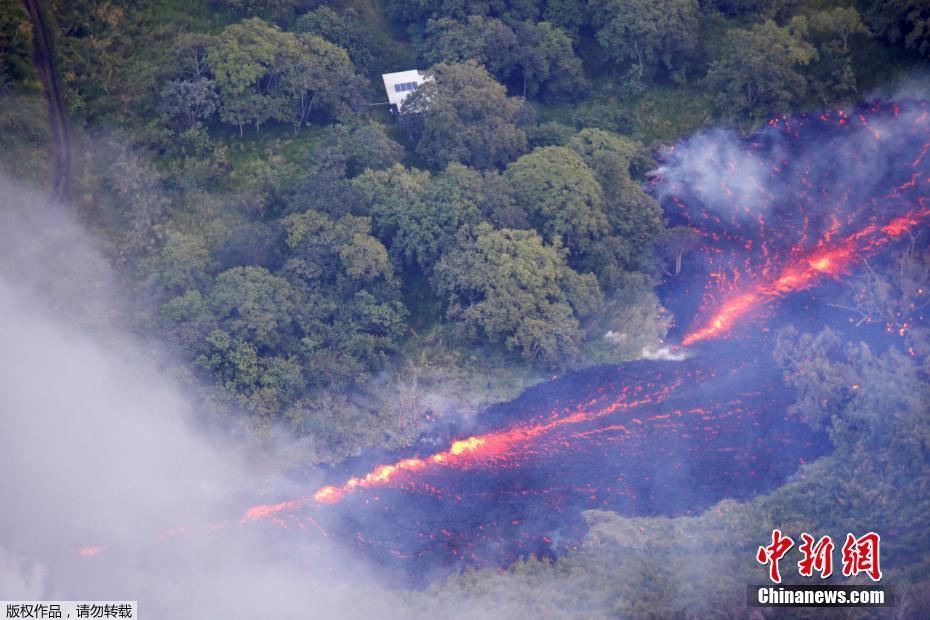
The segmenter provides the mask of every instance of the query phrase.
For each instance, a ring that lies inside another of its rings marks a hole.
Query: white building
[[[389,102],[397,111],[401,110],[404,100],[423,83],[429,79],[426,75],[417,70],[406,71],[384,74],[382,76],[385,88]]]

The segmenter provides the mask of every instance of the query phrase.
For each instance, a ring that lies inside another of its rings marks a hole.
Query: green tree
[[[817,47],[818,55],[817,61],[810,64],[811,84],[826,106],[833,101],[852,97],[858,92],[849,40],[857,35],[870,35],[857,10],[852,7],[839,7],[831,10],[818,11],[810,15],[809,23],[812,40]]]
[[[202,286],[207,280],[207,274],[212,264],[212,260],[208,247],[201,236],[176,232],[170,232],[160,252],[157,262],[157,272],[161,280],[162,287],[168,291],[179,293]]]
[[[529,122],[529,111],[521,99],[508,97],[505,88],[493,79],[484,68],[472,62],[458,64],[439,63],[430,70],[431,79],[420,86],[405,102],[403,119],[416,143],[416,154],[431,165],[442,170],[449,162],[459,162],[478,168],[489,168],[502,165],[521,154],[526,148],[527,138],[524,128]]]
[[[534,23],[529,21],[523,21],[515,25],[515,30],[520,46],[516,60],[520,68],[523,85],[523,96],[534,96],[538,93],[545,99],[575,99],[583,93],[588,86],[580,59],[574,55],[570,38],[560,29],[547,22]]]
[[[682,70],[689,59],[697,43],[699,8],[696,0],[595,0],[592,4],[592,23],[596,31],[597,39],[607,59],[623,66],[632,64],[631,74],[637,78],[651,77],[651,73],[660,65],[670,72]]]
[[[563,30],[575,43],[579,42],[581,29],[586,22],[586,15],[587,9],[585,0],[547,0],[542,16],[544,20]]]
[[[288,258],[280,273],[300,295],[300,304],[293,317],[299,328],[299,335],[295,338],[313,385],[343,388],[363,382],[383,363],[387,355],[397,349],[405,333],[407,310],[399,300],[398,283],[393,276],[385,247],[371,235],[371,222],[368,218],[347,215],[335,220],[321,213],[309,211],[289,216],[283,220]]]
[[[199,33],[179,33],[169,49],[169,61],[166,67],[168,77],[183,80],[198,80],[202,78],[210,79],[212,75],[207,58],[209,48],[215,44],[215,38],[210,35]]]
[[[883,460],[903,456],[906,463],[926,460],[930,454],[930,425],[926,414],[930,386],[919,365],[927,359],[916,358],[892,348],[883,354],[874,353],[866,343],[847,343],[837,334],[828,328],[816,334],[802,333],[790,326],[777,334],[774,351],[776,359],[785,372],[785,379],[799,394],[793,410],[816,428],[826,428],[839,450],[860,455],[882,455]]]
[[[543,361],[552,365],[566,364],[568,357],[576,354],[582,335],[579,319],[591,313],[602,300],[594,275],[578,275],[567,266],[564,251],[558,245],[546,246],[535,232],[504,229],[495,231],[487,224],[481,224],[472,232],[463,232],[456,247],[442,258],[436,268],[435,283],[437,290],[449,299],[448,318],[462,322],[471,336],[502,343],[510,350],[519,351],[524,358]]]
[[[341,141],[340,146],[344,154],[346,165],[346,175],[350,177],[356,176],[367,169],[382,169],[387,168],[401,160],[405,153],[402,145],[391,139],[380,125],[370,124],[353,128]]]
[[[221,404],[231,403],[239,405],[252,414],[253,420],[259,425],[267,425],[268,421],[278,418],[281,412],[299,397],[306,385],[300,363],[294,356],[260,355],[256,346],[249,341],[234,337],[220,329],[216,329],[207,337],[207,349],[197,360],[199,365],[210,372],[220,389]]]
[[[340,13],[327,6],[320,6],[299,17],[295,23],[294,28],[297,32],[319,36],[328,41],[345,49],[354,65],[366,71],[371,68],[375,60],[374,55],[375,46],[363,20],[356,10],[350,7]]]
[[[160,108],[163,115],[167,117],[179,120],[182,129],[188,129],[201,120],[207,119],[215,113],[219,106],[219,101],[213,81],[206,78],[199,78],[195,80],[172,80],[167,82],[160,91]]]
[[[749,115],[755,117],[790,111],[792,104],[805,100],[808,88],[807,80],[798,70],[817,58],[817,51],[806,40],[806,20],[797,17],[788,26],[780,27],[770,20],[747,29],[736,29],[730,33],[721,58],[712,64],[707,77],[710,88],[717,93],[717,106],[723,112],[734,115]]]
[[[634,271],[651,271],[653,267],[652,248],[663,231],[661,206],[642,190],[642,179],[634,178],[634,173],[643,173],[656,165],[647,149],[638,142],[597,129],[586,129],[577,133],[567,145],[581,156],[594,173],[604,192],[604,207],[609,229],[577,262],[579,268],[597,273],[603,287],[612,288],[620,284],[625,274]]]
[[[491,74],[504,83],[517,83],[524,97],[542,95],[548,98],[573,98],[587,86],[580,60],[574,55],[570,39],[560,30],[545,22],[537,23],[526,21],[511,26],[498,19],[470,15],[464,23],[448,18],[429,21],[421,55],[430,63],[474,60],[486,67]]]
[[[589,248],[593,242],[608,231],[608,223],[603,208],[603,192],[593,173],[582,158],[569,147],[541,147],[520,158],[508,166],[505,175],[513,189],[515,200],[529,216],[531,225],[551,244],[557,241],[572,252],[577,253]]]
[[[420,53],[425,60],[431,64],[442,62],[460,63],[469,60],[473,60],[487,68],[489,72],[501,81],[507,81],[515,70],[514,63],[519,45],[516,35],[511,27],[498,19],[471,14],[466,20],[460,21],[447,17],[431,20],[427,23]]]
[[[281,61],[283,65],[280,76],[273,90],[281,98],[279,120],[288,120],[294,127],[295,131],[305,124],[313,111],[319,109],[327,111],[334,118],[343,118],[357,110],[361,102],[362,80],[355,72],[355,68],[344,49],[313,35],[301,35],[294,38],[293,45],[289,45]]]
[[[360,233],[355,233],[350,240],[339,249],[339,255],[346,273],[352,278],[363,281],[369,281],[379,277],[390,278],[392,273],[391,265],[386,248],[374,238],[368,235]]]
[[[869,30],[864,24],[858,11],[853,7],[838,7],[831,10],[820,11],[812,14],[809,20],[810,27],[813,32],[828,33],[834,35],[843,52],[849,52],[849,38],[858,34],[869,34]]]
[[[700,238],[698,233],[695,229],[685,226],[675,226],[667,229],[659,240],[660,249],[664,260],[674,262],[674,272],[665,269],[666,274],[678,276],[682,269],[684,255],[700,247]]]
[[[361,89],[361,83],[345,50],[313,35],[299,35],[283,32],[257,18],[252,18],[225,28],[208,49],[207,60],[216,80],[221,102],[220,114],[223,120],[238,125],[241,134],[244,123],[254,123],[257,128],[270,119],[293,123],[295,130],[307,122],[310,113],[319,108],[338,118],[358,105]]]
[[[379,237],[388,245],[392,257],[400,269],[416,263],[424,273],[430,273],[439,257],[453,245],[458,231],[463,225],[475,225],[480,217],[475,179],[461,172],[462,166],[451,163],[449,172],[434,176],[425,171],[409,170],[397,165],[387,171],[369,172],[358,178],[357,183],[365,196]],[[478,185],[481,177],[477,175]]]
[[[237,267],[219,274],[207,294],[207,301],[222,328],[234,337],[252,343],[259,348],[275,348],[291,335],[295,305],[298,300],[296,293],[287,280],[272,274],[263,267]]]
[[[905,47],[916,51],[925,57],[930,56],[930,6],[923,0],[865,0],[863,4],[866,21],[875,33],[893,43],[903,42]]]
[[[257,18],[251,18],[240,23],[227,26],[207,50],[207,60],[216,80],[222,105],[220,111],[222,120],[239,126],[240,135],[245,124],[254,123],[257,128],[272,116],[275,106],[271,97],[270,90],[277,80],[283,67],[279,63],[283,58],[290,42],[285,33]]]

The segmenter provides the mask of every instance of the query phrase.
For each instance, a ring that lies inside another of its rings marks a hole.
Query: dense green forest
[[[320,458],[339,457],[362,446],[409,438],[430,408],[423,394],[441,388],[477,402],[513,394],[527,383],[558,370],[632,355],[661,336],[665,320],[650,289],[683,242],[680,231],[665,231],[659,207],[641,188],[654,148],[710,123],[727,122],[747,129],[772,115],[809,107],[845,104],[926,60],[930,52],[930,13],[918,0],[860,2],[598,1],[451,2],[267,0],[226,2],[151,2],[47,2],[45,7],[71,129],[73,180],[70,198],[88,223],[100,231],[129,286],[138,292],[140,328],[178,346],[191,384],[214,386],[201,396],[217,410],[244,410],[257,431],[279,421],[320,437]],[[3,164],[8,173],[43,183],[51,173],[39,81],[31,63],[32,27],[22,3],[4,0],[0,17]],[[411,96],[407,114],[394,119],[385,103],[380,73],[412,68],[426,69],[436,78]],[[604,344],[606,331],[632,335],[625,346]],[[391,406],[399,389],[408,395],[403,407]],[[384,371],[390,386],[373,381]]]
[[[688,234],[668,226],[656,201],[642,189],[657,149],[701,128],[724,124],[748,131],[776,114],[852,104],[922,69],[930,58],[930,5],[921,0],[266,0],[49,0],[43,3],[69,123],[71,161],[69,204],[101,239],[133,300],[133,327],[152,341],[167,343],[164,363],[210,415],[236,417],[260,438],[278,425],[313,439],[311,461],[336,461],[369,446],[403,446],[452,403],[467,408],[510,397],[535,381],[581,366],[633,358],[660,342],[669,321],[652,290],[688,248]],[[909,524],[926,522],[928,477],[888,475],[930,441],[927,383],[915,378],[924,360],[841,345],[832,333],[781,335],[777,355],[806,403],[841,402],[832,412],[801,411],[830,432],[838,450],[771,495],[689,519],[621,519],[611,513],[590,513],[591,533],[580,551],[554,563],[527,559],[505,573],[466,574],[416,596],[419,606],[438,605],[462,593],[495,605],[529,606],[544,615],[739,616],[755,546],[776,521],[831,533],[863,520],[900,535],[895,544],[927,549],[929,531]],[[33,58],[33,22],[20,0],[0,0],[0,170],[42,186],[53,176],[46,105]],[[431,74],[398,116],[387,105],[380,74],[418,68]],[[926,601],[930,568],[923,560],[904,568],[903,600]],[[837,388],[813,376],[853,377],[876,388],[837,400],[818,392]],[[690,559],[664,573],[648,559],[662,553]],[[691,609],[681,570],[696,593],[701,587],[708,609]],[[868,446],[872,433],[846,433],[852,424],[900,442]],[[886,511],[902,494],[915,498],[908,511]],[[696,540],[718,540],[713,558]],[[894,401],[900,415],[880,417]]]

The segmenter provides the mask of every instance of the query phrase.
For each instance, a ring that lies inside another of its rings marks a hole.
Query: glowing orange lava
[[[241,523],[257,520],[258,519],[270,517],[280,512],[296,508],[306,502],[306,497],[294,500],[288,501],[275,504],[261,505],[254,506],[248,509],[241,520]]]
[[[823,246],[814,251],[807,253],[781,270],[776,278],[755,283],[750,289],[724,302],[703,327],[698,328],[683,337],[682,344],[687,347],[696,342],[720,337],[730,331],[738,320],[772,299],[811,288],[818,283],[823,275],[837,276],[845,271],[850,263],[860,257],[869,255],[885,244],[901,236],[930,216],[930,209],[922,198],[921,207],[904,216],[896,218],[880,228],[870,225],[838,242]]]
[[[452,442],[448,450],[436,453],[424,458],[407,458],[390,465],[379,465],[363,477],[352,477],[341,487],[329,485],[321,488],[314,493],[314,500],[321,504],[334,504],[340,502],[347,493],[355,489],[382,486],[395,483],[407,473],[419,471],[432,466],[455,467],[467,467],[471,461],[484,461],[506,455],[534,439],[559,427],[585,422],[613,414],[618,410],[637,407],[648,402],[659,402],[672,390],[680,385],[680,381],[664,387],[653,394],[647,394],[632,400],[626,390],[618,400],[604,407],[591,411],[582,409],[571,414],[545,422],[516,426],[506,430],[470,437]],[[266,508],[261,506],[249,510]]]

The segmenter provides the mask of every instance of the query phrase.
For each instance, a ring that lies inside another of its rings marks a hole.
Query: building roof
[[[414,91],[417,87],[428,79],[426,75],[422,73],[417,69],[405,71],[383,74],[382,77],[389,102],[400,109],[407,96]]]

